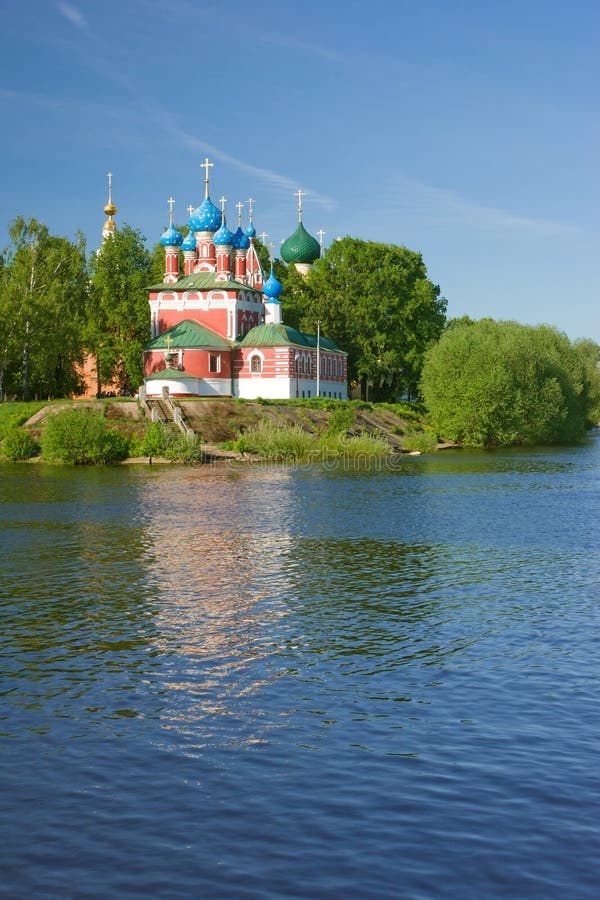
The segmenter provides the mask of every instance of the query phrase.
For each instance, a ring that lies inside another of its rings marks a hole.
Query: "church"
[[[151,338],[144,350],[144,390],[147,397],[159,396],[188,397],[289,399],[321,396],[336,399],[347,399],[347,354],[328,338],[299,331],[283,323],[281,299],[282,285],[271,270],[266,279],[256,250],[253,201],[249,199],[249,227],[242,229],[242,203],[238,203],[237,231],[228,229],[224,196],[220,200],[220,209],[211,201],[209,187],[209,160],[205,158],[205,196],[198,208],[189,207],[189,232],[185,238],[173,224],[173,199],[169,200],[170,223],[160,240],[165,250],[165,274],[162,282],[149,287]],[[298,192],[298,228],[281,246],[281,258],[305,275],[322,251],[318,241],[307,232],[302,221],[302,191]],[[106,236],[110,233],[109,221],[105,226]]]

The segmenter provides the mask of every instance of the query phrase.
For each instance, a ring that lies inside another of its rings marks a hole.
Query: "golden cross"
[[[170,347],[172,342],[172,338],[169,336],[168,335],[165,339],[165,343],[167,344],[167,350],[170,351]]]
[[[175,202],[175,201],[171,196],[168,201],[167,201],[170,208],[170,223],[172,226],[173,220],[173,206]]]
[[[221,204],[221,212],[223,216],[225,212],[225,204],[227,201],[227,197],[226,199],[223,195],[219,200]]]
[[[107,172],[108,184],[108,200],[110,204],[112,201],[111,193],[112,189],[112,174],[110,171],[108,174]]]
[[[268,246],[269,252],[269,257],[272,264],[273,261],[273,255],[274,243],[270,241]]]
[[[206,157],[204,162],[200,164],[200,167],[205,169],[205,197],[208,197],[209,191],[209,167],[211,167],[215,164],[209,162],[208,157]]]
[[[320,247],[322,251],[323,249],[323,236],[327,233],[322,229],[316,232],[319,236],[320,240]]]
[[[260,237],[263,244],[264,245],[268,236],[268,233],[264,232],[263,232],[258,236]]]
[[[192,206],[190,203],[190,206],[188,206],[187,210],[190,215],[191,216],[194,210],[193,204]]]
[[[236,205],[238,212],[238,227],[241,227],[241,223],[242,211],[244,204],[243,202],[239,201]]]
[[[245,202],[248,202],[249,206],[249,220],[251,224],[253,221],[253,203],[256,201],[252,198],[247,198],[249,199]]]
[[[300,189],[295,194],[298,198],[298,205],[299,221],[302,222],[302,197],[306,195],[306,193]]]

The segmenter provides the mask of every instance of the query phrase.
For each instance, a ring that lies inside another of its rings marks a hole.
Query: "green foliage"
[[[295,461],[307,459],[354,458],[390,455],[391,450],[387,442],[381,437],[365,434],[346,438],[345,432],[325,433],[321,438],[302,429],[301,425],[278,425],[266,419],[247,429],[243,436],[244,451],[255,453],[272,460]]]
[[[166,455],[166,451],[170,441],[170,433],[166,426],[160,422],[152,422],[149,426],[143,439],[139,447],[139,453],[136,455],[152,457],[161,457]]]
[[[391,452],[390,446],[384,438],[376,435],[364,434],[348,437],[344,434],[339,433],[335,435],[324,435],[319,444],[319,454],[327,458],[350,458],[354,459],[389,456]]]
[[[485,319],[475,323],[457,325],[445,331],[438,344],[427,352],[423,372],[421,390],[433,424],[442,436],[467,446],[490,447],[517,444],[547,444],[577,440],[582,434],[593,403],[593,378],[582,354],[564,334],[548,326],[526,326],[513,322],[501,322]]]
[[[40,446],[31,436],[28,432],[14,427],[5,434],[0,447],[1,453],[8,459],[12,461],[20,461],[32,458],[38,454],[40,450]]]
[[[130,453],[135,456],[160,457],[174,461],[179,461],[189,463],[200,461],[203,454],[202,441],[199,435],[188,436],[171,426],[167,426],[160,422],[153,422],[149,426],[142,440],[132,445]]]
[[[344,405],[339,406],[333,410],[328,422],[326,431],[326,435],[333,435],[344,434],[353,427],[355,420],[355,410],[350,406]]]
[[[295,460],[307,457],[311,451],[316,451],[317,441],[315,436],[305,431],[298,425],[290,426],[278,425],[268,420],[262,420],[258,423],[250,427],[243,435],[246,450],[274,460]]]
[[[421,453],[431,453],[436,451],[438,442],[436,434],[432,431],[428,429],[419,428],[412,425],[407,425],[402,436],[402,443],[404,448],[409,451],[418,451]]]
[[[122,391],[135,391],[143,379],[143,347],[149,336],[149,313],[147,287],[152,283],[153,258],[145,246],[145,240],[139,231],[124,225],[102,244],[101,251],[91,259],[92,283],[86,333],[87,344],[97,359],[100,384],[116,381]]]
[[[45,404],[38,402],[31,402],[27,403],[16,401],[0,403],[0,441],[9,432],[23,424],[44,406]]]
[[[27,401],[30,395],[65,396],[81,389],[81,383],[78,366],[82,359],[82,336],[88,291],[88,279],[83,235],[77,235],[75,242],[51,235],[44,224],[19,217],[9,227],[11,245],[5,252],[4,264],[0,269],[0,399],[6,394],[20,395]]]
[[[41,440],[42,457],[49,462],[60,462],[72,464],[102,464],[119,461],[127,457],[129,450],[129,443],[125,437],[117,431],[109,428],[102,414],[88,409],[65,409],[49,417]]]
[[[346,237],[333,243],[321,259],[317,260],[306,279],[300,277],[293,266],[278,274],[284,285],[282,297],[286,321],[312,333],[316,331],[316,321],[321,320],[321,332],[348,352],[349,379],[361,383],[363,395],[373,399],[391,399],[406,391],[412,397],[417,391],[424,354],[428,346],[440,336],[445,324],[446,301],[440,297],[440,289],[429,280],[421,255],[404,247],[368,242]]]

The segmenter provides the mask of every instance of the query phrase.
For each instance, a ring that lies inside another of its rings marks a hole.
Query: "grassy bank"
[[[307,400],[273,401],[212,400],[199,398],[182,400],[179,405],[195,436],[187,437],[173,427],[147,421],[136,401],[56,401],[52,404],[0,403],[0,455],[13,461],[38,457],[47,461],[75,464],[105,464],[133,457],[158,457],[175,461],[196,462],[210,456],[227,455],[245,459],[257,457],[273,460],[297,460],[371,457],[411,451],[430,452],[437,446],[436,437],[423,424],[420,411],[410,404],[378,404],[359,401],[334,401],[323,398]]]

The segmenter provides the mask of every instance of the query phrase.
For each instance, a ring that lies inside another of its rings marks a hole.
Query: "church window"
[[[262,362],[261,358],[258,354],[254,354],[250,359],[250,369],[252,373],[259,374],[262,372]]]
[[[209,356],[209,373],[219,373],[221,370],[221,358],[220,354],[215,354],[211,353]]]

